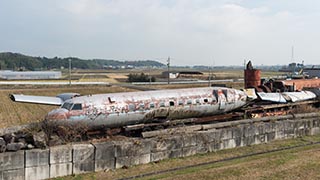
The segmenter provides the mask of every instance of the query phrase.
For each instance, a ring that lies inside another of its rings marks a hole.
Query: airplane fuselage
[[[81,122],[93,126],[120,127],[126,125],[151,122],[154,120],[165,120],[178,119],[207,116],[228,112],[238,108],[246,104],[247,100],[247,95],[242,91],[234,89],[217,87],[208,87],[206,88],[174,89],[172,90],[162,90],[138,92],[132,92],[105,94],[84,96],[76,97],[72,99],[65,101],[63,105],[58,109],[49,112],[45,119],[49,121],[63,121],[73,123]]]

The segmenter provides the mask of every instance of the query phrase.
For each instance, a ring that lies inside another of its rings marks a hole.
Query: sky
[[[309,64],[319,64],[320,54],[320,1],[310,0],[45,0],[0,0],[0,52],[15,52],[33,56],[60,57],[66,57],[70,56],[89,59],[144,60],[150,59],[165,63],[170,55],[171,65],[205,65],[214,66],[243,65],[244,61],[252,60],[253,65],[282,65],[292,63],[292,46],[294,50],[293,62]]]

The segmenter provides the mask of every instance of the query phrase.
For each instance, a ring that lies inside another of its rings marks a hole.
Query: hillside
[[[127,61],[109,60],[99,59],[95,59],[87,60],[74,57],[63,58],[57,57],[52,58],[42,57],[37,57],[29,56],[17,53],[5,52],[0,54],[0,69],[3,70],[43,70],[54,69],[67,68],[69,65],[69,59],[72,59],[72,68],[83,69],[99,69],[106,68],[131,67],[140,67],[147,66],[160,67],[165,65],[156,61],[150,60]]]

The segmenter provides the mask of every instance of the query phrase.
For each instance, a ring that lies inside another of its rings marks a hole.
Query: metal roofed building
[[[320,75],[320,68],[306,68],[302,71],[308,75],[310,76],[308,77],[318,77],[319,79]]]
[[[0,78],[9,80],[20,79],[57,79],[61,78],[62,74],[61,71],[14,71],[7,70],[3,71],[0,71]]]
[[[170,77],[170,79],[181,78],[191,78],[202,77],[203,75],[203,73],[198,71],[177,71],[173,70],[172,72],[171,70],[169,74],[168,71],[166,71],[162,72],[162,76],[164,77],[168,77],[168,73]]]

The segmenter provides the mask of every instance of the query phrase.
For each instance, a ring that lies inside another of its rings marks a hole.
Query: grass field
[[[123,92],[132,90],[125,88],[120,87],[98,86],[94,86],[62,86],[58,87],[48,86],[30,86],[18,86],[0,90],[0,97],[1,101],[0,106],[0,128],[32,122],[39,121],[43,120],[46,114],[51,110],[58,107],[57,106],[45,105],[34,104],[28,103],[22,103],[12,102],[9,98],[9,94],[24,94],[28,95],[51,96],[55,96],[62,93],[70,92],[74,92],[79,93],[84,95],[102,93]]]
[[[190,88],[203,87],[207,87],[210,85],[207,83],[204,83],[200,84],[175,84],[153,85],[144,85],[144,87],[146,87],[158,89],[169,89],[186,88]],[[244,87],[243,82],[224,82],[220,83],[214,83],[217,84],[222,84],[226,85],[226,87],[238,89],[242,89]],[[211,84],[213,84],[212,82]]]
[[[240,79],[244,78],[244,71],[242,70],[216,70],[211,72],[216,79]],[[281,75],[283,74],[283,72],[269,71],[261,71],[261,77],[269,78]],[[204,72],[205,75],[209,75],[209,72],[207,71]]]
[[[172,180],[199,179],[209,180],[216,179],[224,179],[228,180],[241,179],[247,179],[251,180],[260,179],[270,180],[277,179],[320,179],[320,160],[320,144],[315,144],[313,145],[282,151],[265,154],[223,162],[198,167],[190,168],[169,173],[161,174],[140,179],[159,179]],[[57,178],[57,180],[80,180],[95,179],[99,180],[106,179],[118,179],[161,170],[169,169],[177,167],[202,163],[242,155],[249,154],[255,152],[260,152],[286,147],[305,144],[311,142],[316,142],[320,141],[320,136],[313,136],[294,139],[276,141],[266,144],[256,145],[220,151],[201,155],[197,155],[185,158],[171,159],[164,160],[157,163],[151,163],[143,165],[134,166],[127,169],[117,169],[116,171],[112,171],[93,173],[82,175],[71,176],[62,178]]]
[[[96,78],[94,78],[98,81],[110,81],[114,83],[116,82],[115,79],[126,79],[128,74],[133,73],[142,73],[142,72],[148,75],[154,76],[160,78],[163,71],[166,71],[166,69],[130,69],[128,70],[91,70],[93,71],[78,70],[74,71],[72,77],[75,79],[77,79],[81,80],[86,78],[90,78],[93,74],[96,74]],[[234,69],[226,70],[216,70],[216,69],[211,72],[202,70],[203,76],[208,77],[210,73],[212,74],[214,80],[215,79],[243,79],[244,77],[244,71],[242,70],[232,70]],[[268,78],[274,77],[276,76],[283,75],[283,72],[269,71],[261,71],[261,77]],[[68,74],[63,75],[67,78]],[[172,69],[173,72],[176,69]],[[189,70],[190,72],[190,69],[186,69]]]

